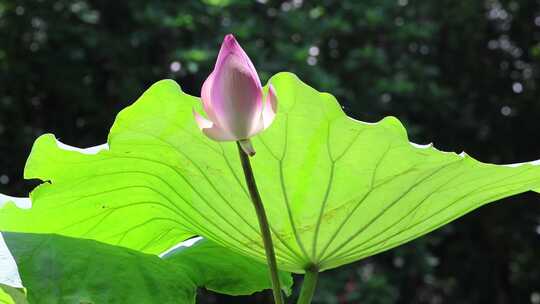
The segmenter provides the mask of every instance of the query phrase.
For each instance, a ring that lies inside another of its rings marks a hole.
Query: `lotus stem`
[[[284,304],[279,278],[277,264],[269,225],[262,201],[256,183],[249,157],[243,149],[238,141],[237,144],[241,162],[250,196],[256,212],[266,255],[267,263],[270,271],[273,294],[275,304]]]
[[[318,278],[319,273],[317,267],[312,266],[307,268],[302,285],[299,298],[296,304],[310,304],[312,300],[315,290]]]

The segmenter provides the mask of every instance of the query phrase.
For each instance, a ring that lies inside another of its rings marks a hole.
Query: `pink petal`
[[[231,33],[225,36],[220,49],[214,70],[215,70],[224,63],[223,62],[229,55],[233,54],[239,58],[242,63],[246,66],[248,71],[252,78],[256,80],[258,87],[262,89],[261,83],[255,68],[252,62],[249,57],[241,47],[235,38]]]
[[[249,66],[245,64],[242,58],[231,52],[229,55],[223,58],[214,71],[213,80],[211,88],[211,102],[213,113],[216,118],[216,122],[225,130],[238,139],[247,139],[251,132],[259,122],[262,110],[262,91],[260,87],[260,82],[258,78],[253,78],[249,70]]]
[[[265,99],[264,106],[262,112],[262,117],[264,128],[265,129],[269,127],[273,121],[275,117],[277,110],[277,96],[274,88],[270,83],[268,94]]]
[[[211,121],[205,118],[198,113],[194,109],[193,111],[194,117],[199,127],[203,132],[207,136],[213,140],[218,141],[232,141],[237,140],[227,132]]]
[[[217,117],[216,117],[212,108],[211,97],[211,90],[213,83],[214,73],[212,72],[207,78],[203,84],[201,91],[201,97],[203,104],[203,105],[205,112],[212,121],[217,121]]]
[[[262,112],[258,122],[254,129],[251,130],[249,137],[252,137],[264,130],[268,128],[272,123],[275,117],[277,110],[277,96],[274,88],[270,83],[268,93],[264,99],[264,104]]]

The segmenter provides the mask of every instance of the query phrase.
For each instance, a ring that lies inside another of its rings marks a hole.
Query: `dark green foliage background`
[[[25,196],[33,182],[21,182],[24,163],[34,138],[45,132],[53,132],[64,142],[78,146],[102,144],[118,110],[130,103],[152,83],[163,78],[174,78],[189,93],[198,95],[203,81],[211,69],[221,40],[226,33],[234,33],[252,58],[264,81],[277,71],[291,71],[316,88],[336,94],[349,115],[362,120],[375,121],[387,115],[395,115],[405,123],[413,141],[423,143],[434,142],[439,149],[466,152],[481,160],[498,164],[540,159],[538,137],[540,110],[539,88],[540,28],[540,2],[532,0],[509,1],[505,0],[456,0],[270,1],[225,0],[169,1],[0,0],[0,192]],[[397,303],[540,303],[540,198],[533,194],[526,194],[488,206],[408,245],[352,265],[323,273],[315,302],[376,304]],[[199,303],[262,303],[269,300],[268,293],[242,298],[230,298],[202,292]]]

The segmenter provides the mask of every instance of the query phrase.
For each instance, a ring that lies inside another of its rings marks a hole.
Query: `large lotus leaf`
[[[278,114],[272,126],[253,141],[258,154],[251,160],[271,225],[279,267],[297,273],[314,264],[324,271],[400,245],[429,232],[478,207],[501,198],[540,187],[540,167],[529,164],[502,166],[481,163],[466,155],[442,152],[431,147],[411,144],[404,128],[396,118],[388,117],[377,123],[366,123],[347,118],[332,95],[317,92],[291,74],[281,73],[271,79],[279,98]],[[229,248],[264,261],[264,253],[254,212],[246,191],[235,143],[214,143],[199,131],[193,119],[192,110],[202,111],[199,100],[182,92],[175,82],[168,80],[155,83],[136,103],[119,113],[109,136],[110,149],[93,155],[63,150],[52,135],[44,135],[35,142],[24,176],[48,181],[31,193],[34,207],[28,211],[7,207],[0,211],[0,228],[7,230],[51,232],[94,239],[155,254],[192,235],[198,234]]]
[[[19,266],[20,275],[28,292],[29,303],[195,303],[196,287],[204,287],[219,292],[234,295],[245,295],[271,287],[267,265],[233,252],[206,240],[199,241],[189,247],[182,247],[164,259],[125,248],[110,245],[90,240],[78,239],[55,235],[15,233],[5,233],[4,237]],[[285,291],[290,291],[292,280],[290,274],[280,273]]]

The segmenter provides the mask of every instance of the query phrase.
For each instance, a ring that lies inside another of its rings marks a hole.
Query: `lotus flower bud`
[[[229,34],[224,38],[214,69],[205,81],[201,90],[201,97],[204,109],[208,118],[205,118],[198,113],[194,111],[195,120],[206,136],[217,141],[238,141],[247,154],[254,155],[254,150],[249,139],[269,127],[274,119],[277,106],[277,97],[274,89],[270,84],[267,96],[263,96],[263,91],[261,83],[256,71],[250,59],[235,39],[233,35]]]

